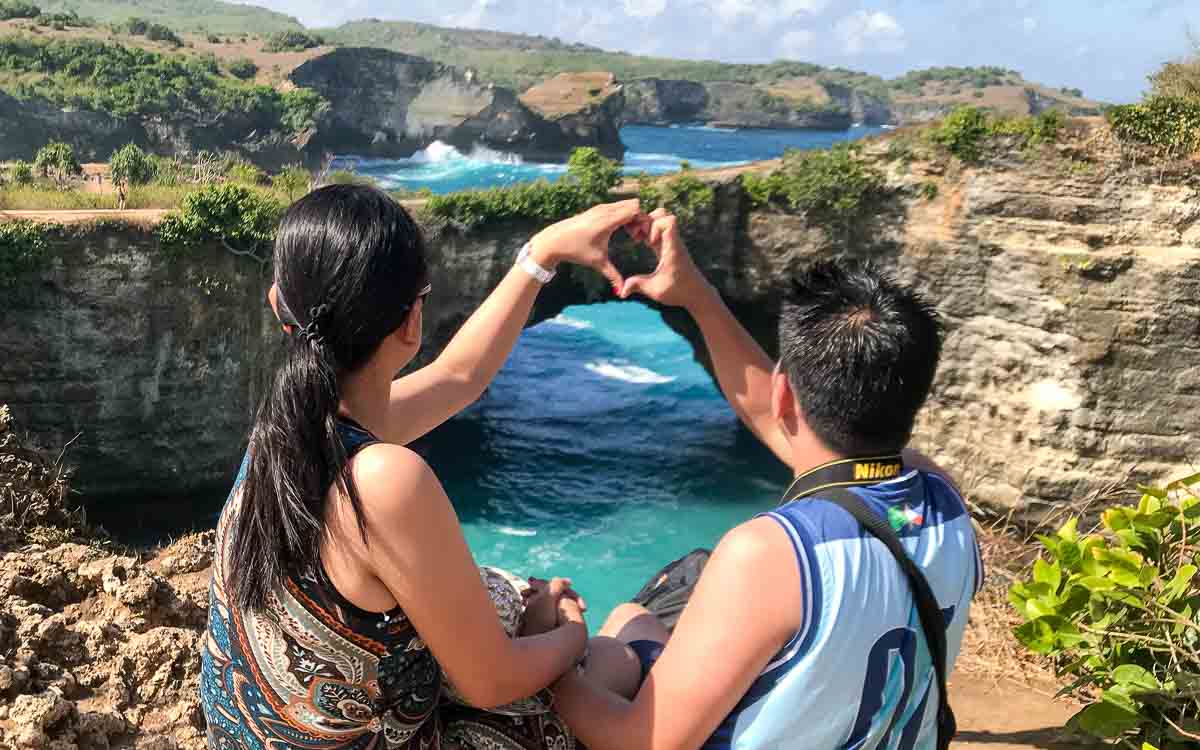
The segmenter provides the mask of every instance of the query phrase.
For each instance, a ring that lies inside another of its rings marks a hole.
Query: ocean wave
[[[532,529],[522,529],[506,526],[497,527],[497,532],[503,535],[519,537],[532,537],[537,535],[537,531]]]
[[[557,325],[579,330],[585,330],[594,328],[593,324],[589,322],[572,318],[562,314],[560,314],[544,322],[553,325]]]
[[[465,155],[455,147],[438,140],[414,154],[406,160],[399,160],[420,164],[433,164],[451,161],[470,161],[489,164],[521,165],[524,161],[520,155],[492,149],[481,144],[475,144],[469,153]]]
[[[585,364],[585,369],[600,376],[635,384],[663,384],[675,381],[676,377],[662,375],[646,368],[630,364],[618,363],[607,360],[599,360]]]

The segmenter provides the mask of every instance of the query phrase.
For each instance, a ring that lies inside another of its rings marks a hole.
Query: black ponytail
[[[365,523],[360,498],[351,476],[338,425],[339,375],[361,368],[386,337],[404,323],[428,275],[421,232],[404,208],[378,189],[356,185],[338,185],[319,189],[293,204],[284,215],[275,244],[275,277],[279,294],[297,327],[288,338],[286,356],[257,412],[250,438],[250,463],[241,490],[241,506],[232,521],[230,556],[225,584],[241,609],[262,610],[269,594],[289,576],[311,572],[319,562],[320,543],[325,531],[325,505],[331,486],[349,498],[365,541]]]

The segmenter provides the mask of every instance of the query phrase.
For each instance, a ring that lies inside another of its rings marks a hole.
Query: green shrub
[[[930,139],[945,148],[955,156],[967,162],[977,161],[982,157],[984,147],[988,141],[999,136],[1008,136],[1017,138],[1022,149],[1054,142],[1063,126],[1065,117],[1057,110],[1048,110],[1034,117],[1007,118],[994,116],[979,108],[971,106],[964,106],[955,109],[938,125],[930,133]]]
[[[149,22],[139,17],[130,17],[125,25],[125,29],[130,35],[143,36],[146,34],[149,27]]]
[[[830,224],[847,231],[856,220],[865,217],[886,192],[886,183],[883,172],[861,156],[861,147],[856,144],[840,144],[826,151],[788,151],[779,169],[765,176],[748,173],[742,176],[742,183],[753,203],[759,206],[773,204],[804,213],[812,223]]]
[[[425,207],[426,217],[435,222],[452,224],[464,232],[488,222],[522,219],[551,222],[567,217],[610,199],[612,190],[621,180],[619,166],[592,147],[575,149],[569,159],[567,176],[554,184],[544,180],[533,183],[483,190],[470,191],[431,197]]]
[[[118,207],[125,209],[129,187],[148,184],[155,177],[156,167],[155,160],[135,144],[130,143],[115,152],[109,162],[110,178],[118,192]]]
[[[312,181],[312,176],[310,172],[298,163],[286,167],[278,174],[271,178],[272,186],[286,196],[289,203],[308,192]]]
[[[983,110],[975,107],[960,107],[951,112],[931,133],[932,140],[939,144],[964,161],[977,161],[981,155],[981,144],[991,133],[989,117]]]
[[[0,20],[8,20],[22,18],[35,19],[42,15],[41,9],[37,6],[20,0],[0,0]]]
[[[82,168],[75,156],[73,149],[70,145],[60,142],[52,141],[38,151],[34,161],[34,167],[41,171],[42,176],[48,178],[52,177],[60,188],[65,188],[72,178],[82,173]]]
[[[1169,153],[1190,153],[1200,148],[1200,99],[1194,101],[1180,97],[1164,96],[1154,96],[1139,104],[1112,107],[1107,114],[1114,133],[1119,139],[1152,146]]]
[[[649,212],[662,207],[689,223],[701,212],[711,208],[715,200],[715,190],[711,185],[690,174],[681,174],[664,181],[655,182],[645,177],[640,178],[638,195],[643,211]]]
[[[270,261],[270,248],[283,207],[272,197],[243,185],[229,183],[206,186],[188,194],[180,210],[167,215],[158,226],[158,236],[165,250],[178,253],[205,242],[221,242],[230,252],[250,257],[264,265]]]
[[[229,72],[238,79],[246,80],[254,78],[257,74],[259,68],[254,62],[247,58],[240,58],[230,63],[229,68]]]
[[[323,45],[325,40],[320,36],[301,31],[281,31],[272,34],[268,37],[263,49],[268,52],[301,51]]]
[[[165,55],[135,47],[89,39],[38,39],[25,36],[0,37],[0,78],[20,80],[7,88],[17,98],[41,97],[65,108],[85,109],[108,113],[116,117],[147,116],[173,117],[192,112],[209,118],[235,112],[252,118],[264,128],[275,128],[295,134],[310,126],[317,114],[329,105],[318,94],[304,88],[285,92],[220,75],[220,68],[214,56]]]
[[[14,184],[21,185],[27,185],[33,182],[34,175],[32,166],[29,163],[22,160],[17,160],[10,165],[9,170],[9,178]]]
[[[268,184],[269,179],[265,172],[258,167],[246,161],[236,161],[227,168],[225,174],[228,179],[233,182],[253,186]]]
[[[47,264],[49,247],[44,226],[28,221],[9,221],[0,223],[0,288],[9,288],[13,286],[26,275],[42,270]]]
[[[573,150],[568,160],[567,177],[583,191],[583,199],[592,204],[601,203],[608,199],[612,189],[622,181],[620,167],[616,162],[605,157],[594,147],[582,147]]]
[[[218,44],[222,42],[222,38],[214,34],[206,34],[206,41],[211,44]]]
[[[1200,481],[1198,474],[1162,489],[1146,488],[1137,507],[1116,506],[1104,511],[1100,532],[1084,536],[1078,533],[1078,518],[1070,521],[1052,537],[1038,537],[1050,555],[1035,562],[1030,579],[1013,584],[1009,600],[1026,621],[1014,631],[1019,641],[1035,653],[1051,655],[1059,672],[1073,680],[1066,690],[1089,704],[1071,720],[1071,727],[1103,738],[1152,743],[1165,749],[1192,747],[1200,728],[1200,580],[1197,575],[1197,540],[1200,536],[1200,501],[1185,488]]]
[[[332,171],[325,175],[322,184],[329,185],[375,185],[377,181],[367,175],[362,175],[350,170],[342,169]]]
[[[179,47],[183,45],[183,41],[169,28],[161,24],[153,23],[147,27],[145,34],[146,38],[152,41],[162,42],[174,47]]]
[[[34,19],[34,23],[39,26],[43,26],[52,28],[56,30],[63,30],[70,27],[85,27],[94,25],[90,19],[82,19],[73,9],[72,11],[53,13],[42,13]]]

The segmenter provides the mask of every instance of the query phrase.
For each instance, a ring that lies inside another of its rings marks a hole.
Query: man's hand
[[[636,292],[665,305],[685,307],[700,301],[713,291],[693,261],[679,233],[677,218],[660,207],[640,222],[630,234],[636,238],[645,235],[647,244],[658,256],[658,265],[651,274],[631,277],[624,282],[620,295],[624,300]]]
[[[644,219],[640,221],[640,202],[634,199],[615,203],[598,205],[578,215],[554,224],[540,232],[532,240],[531,253],[535,261],[544,266],[553,266],[560,262],[569,262],[595,269],[607,278],[616,293],[621,291],[624,280],[609,258],[609,244],[614,233],[623,226],[636,239],[635,231],[644,224]]]
[[[564,601],[571,601],[581,612],[586,610],[586,603],[571,587],[571,579],[555,578],[549,581],[537,578],[529,578],[530,587],[523,592],[526,605],[521,631],[522,636],[536,635],[550,631],[562,624],[562,609]]]

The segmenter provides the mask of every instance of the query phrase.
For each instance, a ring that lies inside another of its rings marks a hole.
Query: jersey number
[[[917,636],[910,628],[896,628],[884,634],[873,646],[868,657],[866,678],[860,702],[860,709],[849,739],[844,747],[848,750],[871,750],[875,747],[890,747],[891,737],[905,717],[907,705],[913,692]],[[903,671],[903,685],[888,728],[871,747],[867,748],[874,720],[884,706],[886,691],[897,656]],[[931,690],[925,690],[916,710],[902,727],[902,733],[896,750],[913,750],[921,729],[921,720]],[[955,608],[951,607],[943,610],[944,619],[948,626],[952,621]]]

